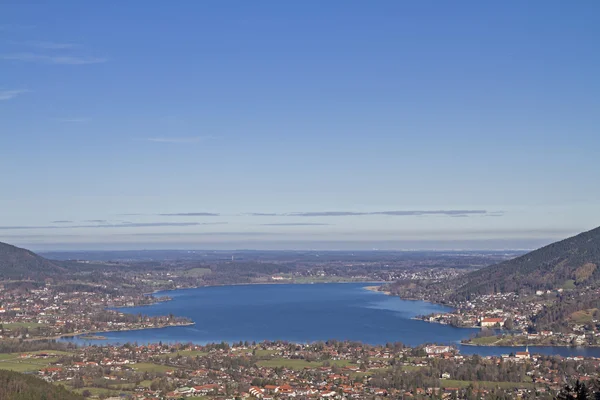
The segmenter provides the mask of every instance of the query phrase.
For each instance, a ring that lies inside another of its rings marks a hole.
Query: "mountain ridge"
[[[0,276],[4,278],[20,279],[29,278],[41,278],[58,275],[67,271],[60,263],[46,259],[29,250],[17,247],[6,243],[0,242]]]
[[[600,283],[600,226],[593,229],[548,245],[513,259],[474,271],[461,277],[459,282],[455,281],[456,289],[451,297],[455,300],[460,299],[470,299],[471,296],[504,292],[534,292],[538,290],[556,289],[568,285],[576,287],[580,285],[594,285]]]

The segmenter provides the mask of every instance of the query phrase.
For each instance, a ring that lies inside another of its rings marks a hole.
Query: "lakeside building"
[[[505,321],[503,318],[483,318],[480,323],[481,327],[485,327],[504,326]]]
[[[453,348],[450,346],[442,346],[430,345],[432,346],[427,346],[425,347],[425,351],[428,355],[435,354],[440,354],[449,353],[453,351]]]

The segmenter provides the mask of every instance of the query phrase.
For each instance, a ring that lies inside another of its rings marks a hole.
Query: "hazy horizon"
[[[268,0],[260,2],[223,2],[151,3],[123,2],[116,11],[102,3],[55,2],[43,4],[0,3],[0,241],[35,249],[130,248],[262,248],[342,246],[412,248],[532,248],[600,226],[600,134],[600,54],[598,50],[600,1],[475,2],[321,1],[284,2]]]
[[[523,240],[515,239],[468,241],[430,241],[426,240],[374,242],[368,241],[335,242],[327,241],[301,242],[288,242],[284,241],[272,242],[252,242],[248,241],[238,242],[208,243],[201,244],[181,242],[168,245],[153,243],[87,243],[58,245],[53,243],[32,243],[21,246],[30,250],[39,252],[102,251],[222,251],[400,251],[527,251],[534,250],[554,242],[557,239],[529,239]]]

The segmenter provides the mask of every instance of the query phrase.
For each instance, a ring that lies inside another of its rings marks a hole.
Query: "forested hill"
[[[20,248],[4,243],[0,242],[0,277],[13,279],[32,278],[38,279],[47,276],[57,275],[65,272],[65,270],[59,263],[48,260],[28,250]]]
[[[600,227],[570,238],[554,243],[514,259],[478,270],[461,277],[454,295],[454,300],[468,299],[473,295],[478,295],[502,292],[534,292],[538,290],[553,289],[583,285],[587,286],[600,283]]]
[[[42,399],[49,400],[84,400],[83,396],[67,391],[64,387],[51,384],[36,377],[6,370],[0,370],[0,399],[5,400],[38,400]]]

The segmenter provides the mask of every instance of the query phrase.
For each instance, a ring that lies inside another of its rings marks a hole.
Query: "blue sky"
[[[123,248],[479,248],[531,247],[600,225],[600,54],[598,50],[600,2],[592,1],[479,2],[323,1],[89,2],[58,1],[35,4],[0,4],[0,240],[36,249]]]

